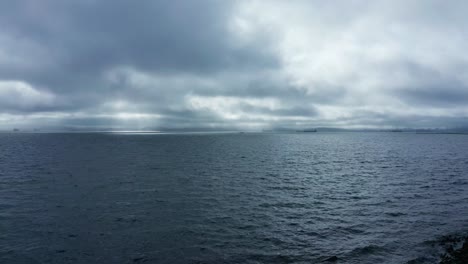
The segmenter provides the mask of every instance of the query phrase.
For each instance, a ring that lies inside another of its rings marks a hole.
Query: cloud
[[[389,127],[400,126],[435,127],[467,125],[468,107],[468,56],[464,51],[468,38],[467,4],[461,1],[448,4],[441,1],[339,1],[333,2],[311,1],[221,1],[209,0],[182,2],[165,0],[157,1],[137,1],[114,0],[94,1],[20,0],[13,3],[0,3],[0,104],[1,126],[48,124],[70,126],[136,128],[150,127],[221,128],[247,128],[336,126],[343,127]]]
[[[52,94],[48,92],[36,89],[27,83],[20,81],[0,81],[0,109],[4,111],[21,112],[31,112],[44,111],[53,105],[57,104],[57,98]]]

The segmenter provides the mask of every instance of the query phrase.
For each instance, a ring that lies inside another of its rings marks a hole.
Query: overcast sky
[[[57,126],[98,128],[111,127],[125,129],[156,128],[204,128],[267,129],[273,127],[447,127],[468,126],[468,1],[395,0],[379,1],[344,0],[340,1],[226,1],[192,0],[188,1],[58,0],[0,1],[0,128]]]

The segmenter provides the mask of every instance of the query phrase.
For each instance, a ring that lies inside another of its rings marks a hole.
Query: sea
[[[468,232],[468,135],[376,132],[311,133],[11,133],[0,133],[0,263],[221,263],[437,263],[445,249],[441,246],[448,237],[465,236]]]

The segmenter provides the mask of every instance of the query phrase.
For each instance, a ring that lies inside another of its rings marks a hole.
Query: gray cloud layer
[[[436,127],[468,125],[468,55],[464,51],[468,38],[468,5],[463,1],[349,1],[220,1],[211,0],[183,1],[126,1],[122,0],[96,1],[21,0],[12,2],[0,2],[0,127],[54,125],[130,128],[154,127],[219,128],[247,128],[336,126],[341,127]]]

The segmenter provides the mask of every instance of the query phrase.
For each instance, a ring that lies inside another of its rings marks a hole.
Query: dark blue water
[[[317,263],[336,255],[339,263],[435,263],[439,256],[437,242],[443,235],[464,234],[468,231],[468,135],[434,135],[395,133],[353,133],[140,135],[124,134],[20,134],[0,134],[0,263]]]

